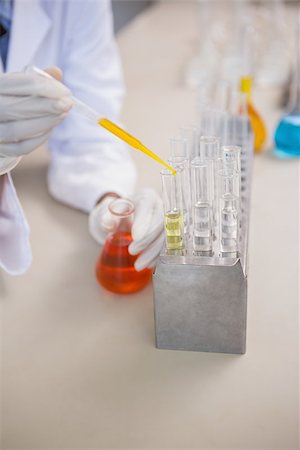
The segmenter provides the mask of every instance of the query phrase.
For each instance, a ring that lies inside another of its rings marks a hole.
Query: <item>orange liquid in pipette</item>
[[[163,165],[171,171],[173,175],[176,175],[176,170],[169,165],[143,144],[140,141],[117,125],[106,118],[103,118],[98,121],[98,124],[125,142],[130,146],[142,152],[159,163]]]
[[[143,289],[151,279],[152,273],[152,269],[145,269],[139,272],[135,271],[134,264],[138,256],[133,256],[129,254],[128,249],[129,244],[132,242],[132,237],[130,233],[122,231],[117,231],[116,233],[108,237],[106,241],[96,266],[96,277],[100,284],[109,291],[120,294],[129,294]]]

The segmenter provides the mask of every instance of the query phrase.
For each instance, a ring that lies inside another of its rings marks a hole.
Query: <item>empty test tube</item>
[[[218,138],[214,136],[201,136],[199,142],[200,153],[200,157],[202,160],[211,161],[211,163],[209,166],[211,172],[210,176],[212,181],[211,182],[212,207],[213,215],[214,233],[214,237],[216,237],[217,219],[218,214],[217,213],[217,196],[215,184],[215,175],[217,168],[217,162],[220,152],[220,143]]]
[[[171,174],[173,173],[167,169],[163,169],[161,172],[161,177],[163,198],[164,212],[165,232],[167,253],[171,253],[179,251],[182,253],[185,245],[184,232],[183,207],[182,188],[182,169],[179,169],[175,176]]]
[[[209,159],[210,160],[214,160],[218,158],[219,154],[219,139],[214,136],[210,136],[205,135],[201,136],[199,141],[200,145],[200,158],[203,160]]]
[[[241,171],[241,147],[234,145],[226,145],[222,147],[222,157],[224,164],[224,168],[229,167],[233,170],[236,170],[239,174]]]
[[[212,204],[213,200],[212,185],[212,175],[211,166],[212,162],[208,160],[204,161],[199,158],[195,158],[191,163],[192,209],[193,235],[193,250],[196,255],[210,255],[212,251],[213,221],[213,215]]]
[[[238,239],[240,215],[240,175],[236,170],[224,169],[217,173],[218,196],[219,216],[219,235],[221,256],[226,256],[229,254],[230,256],[237,255],[238,251]]]
[[[190,207],[191,203],[190,182],[190,176],[189,161],[186,156],[171,156],[168,160],[169,165],[175,169],[180,171],[181,182],[183,205],[184,233],[187,237],[189,235],[190,223]],[[174,153],[177,148],[177,154],[179,154],[182,147],[180,143],[183,139],[179,139],[171,139],[171,154]]]
[[[180,134],[182,138],[186,140],[187,144],[187,155],[189,160],[191,160],[196,157],[199,156],[198,137],[198,131],[196,127],[192,126],[188,126],[180,128]]]

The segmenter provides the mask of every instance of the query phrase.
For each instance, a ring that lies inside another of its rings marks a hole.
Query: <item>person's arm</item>
[[[25,73],[6,73],[0,75],[0,268],[13,275],[25,272],[30,265],[32,259],[29,238],[29,228],[11,178],[10,172],[18,163],[21,157],[34,150],[46,141],[52,128],[63,120],[67,112],[72,105],[67,88],[53,79],[44,79],[37,75]],[[55,77],[55,71],[50,73]]]
[[[51,157],[48,179],[49,191],[58,200],[87,212],[91,211],[98,201],[105,193],[110,192],[123,196],[129,196],[133,194],[136,177],[136,172],[127,148],[123,143],[96,124],[91,123],[73,111],[61,126],[55,129],[49,142]],[[111,5],[109,0],[99,1],[65,1],[64,34],[65,38],[61,45],[61,56],[58,62],[64,73],[64,82],[71,90],[76,97],[85,102],[104,116],[114,121],[118,121],[123,93],[123,87],[120,61],[113,34]]]

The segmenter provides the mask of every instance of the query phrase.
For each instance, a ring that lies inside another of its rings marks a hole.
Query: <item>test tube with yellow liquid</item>
[[[170,170],[164,168],[161,172],[162,190],[163,195],[164,213],[165,232],[166,240],[166,248],[168,253],[180,252],[182,254],[185,248],[184,222],[183,199],[183,190],[182,181],[183,169],[178,168],[175,177]]]

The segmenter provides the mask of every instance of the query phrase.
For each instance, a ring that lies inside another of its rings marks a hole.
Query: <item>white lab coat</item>
[[[104,116],[114,121],[118,120],[123,92],[120,62],[112,31],[112,16],[110,0],[55,0],[15,0],[13,21],[7,65],[7,72],[21,71],[27,64],[34,64],[42,68],[56,65],[63,69],[64,75],[64,82],[78,98],[84,101]],[[49,144],[51,159],[48,175],[49,191],[56,199],[74,207],[88,212],[104,192],[113,191],[127,197],[133,193],[136,175],[134,166],[127,149],[119,140],[75,113],[71,112],[64,122],[53,131]],[[12,274],[23,273],[31,263],[31,253],[29,241],[29,229],[9,175],[0,176],[0,266]]]

